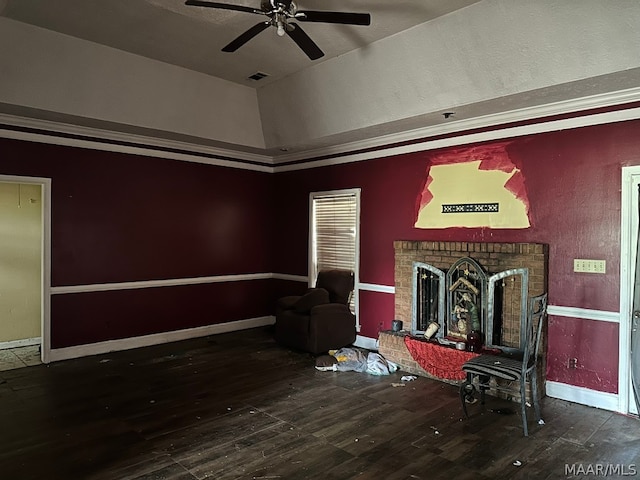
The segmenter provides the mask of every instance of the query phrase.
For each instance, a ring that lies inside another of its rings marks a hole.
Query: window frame
[[[355,197],[355,221],[354,225],[355,229],[354,274],[353,306],[356,319],[356,328],[358,332],[360,331],[359,310],[359,274],[360,252],[360,226],[361,204],[361,188],[346,189],[312,192],[309,195],[309,232],[308,273],[308,282],[310,287],[314,286],[317,276],[316,245],[316,235],[315,200],[320,198],[343,197]]]

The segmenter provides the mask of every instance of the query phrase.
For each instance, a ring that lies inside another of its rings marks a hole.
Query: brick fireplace
[[[447,272],[463,259],[470,259],[487,277],[507,271],[526,270],[526,280],[511,278],[500,281],[504,292],[499,295],[498,306],[493,310],[481,314],[494,317],[498,314],[505,317],[501,327],[506,341],[517,345],[519,337],[519,320],[522,310],[521,299],[547,292],[548,245],[536,243],[436,242],[432,241],[395,241],[395,319],[403,321],[403,332],[381,332],[379,340],[379,352],[390,360],[400,365],[402,369],[411,373],[431,377],[416,361],[407,350],[404,337],[414,335],[423,337],[422,332],[416,332],[416,265],[427,265],[435,271]],[[543,353],[546,347],[546,331],[541,346]],[[440,308],[445,304],[447,310],[452,307],[443,301]],[[492,338],[487,338],[487,342],[492,344]],[[540,370],[544,376],[545,365]],[[540,384],[544,386],[544,378]],[[521,283],[525,286],[520,288]]]

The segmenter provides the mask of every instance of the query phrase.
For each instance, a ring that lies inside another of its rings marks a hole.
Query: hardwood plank
[[[382,377],[353,372],[320,372],[314,369],[314,356],[278,347],[269,329],[261,328],[0,373],[0,470],[3,478],[122,480],[157,479],[185,480],[206,479],[415,479],[565,478],[565,464],[640,465],[640,424],[638,419],[548,398],[542,400],[544,427],[530,422],[530,437],[523,437],[520,414],[498,415],[490,410],[507,406],[518,412],[518,404],[488,397],[486,406],[469,405],[470,419],[463,418],[457,387],[422,377],[397,388],[402,372]]]

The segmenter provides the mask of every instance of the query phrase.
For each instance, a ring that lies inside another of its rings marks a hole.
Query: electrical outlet
[[[567,362],[567,368],[572,369],[577,369],[578,361],[578,359],[576,358],[569,358]]]
[[[574,272],[595,273],[606,274],[606,260],[580,259],[574,259]]]

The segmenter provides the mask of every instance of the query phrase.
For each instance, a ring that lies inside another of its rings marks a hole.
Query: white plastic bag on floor
[[[370,352],[367,357],[367,373],[374,375],[389,375],[397,370],[397,366],[391,362],[389,362],[383,357],[379,353]]]
[[[329,367],[315,367],[319,370],[330,371],[348,371],[365,372],[374,375],[388,375],[398,370],[398,365],[387,360],[379,354],[374,352],[367,352],[366,350],[358,348],[350,348],[346,347],[334,351],[330,351],[329,354],[336,358],[337,362]]]
[[[359,349],[351,348],[342,348],[333,353],[333,355],[338,361],[336,368],[337,371],[349,371],[364,372],[367,368],[367,361],[365,352]]]

